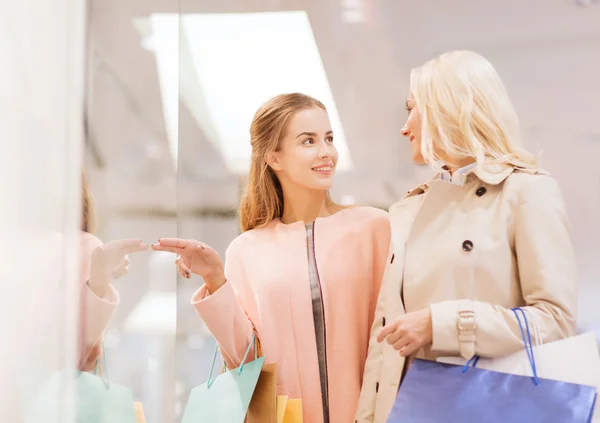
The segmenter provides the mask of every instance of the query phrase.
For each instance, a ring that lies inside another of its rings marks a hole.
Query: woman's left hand
[[[401,316],[394,322],[383,328],[378,337],[378,342],[383,342],[385,339],[395,349],[399,351],[401,356],[406,357],[421,349],[432,342],[432,322],[430,308],[405,314]]]

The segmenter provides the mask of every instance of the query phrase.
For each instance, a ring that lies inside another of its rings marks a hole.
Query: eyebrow
[[[309,136],[317,136],[317,134],[313,132],[303,132],[299,134],[298,134],[296,138],[300,138],[299,137],[304,135]],[[329,135],[333,134],[333,132],[332,130],[328,130],[325,135]]]

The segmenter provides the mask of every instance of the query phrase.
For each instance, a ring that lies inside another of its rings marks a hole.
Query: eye
[[[304,146],[305,145],[313,144],[314,142],[315,141],[311,138],[309,138],[303,141]]]
[[[333,143],[334,139],[333,136],[328,136],[326,139],[327,142],[332,143]]]

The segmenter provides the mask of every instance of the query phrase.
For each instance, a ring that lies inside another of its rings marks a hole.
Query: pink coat
[[[80,309],[78,329],[79,334],[78,347],[78,366],[80,370],[88,371],[93,370],[95,359],[99,357],[103,334],[112,319],[120,300],[119,295],[115,288],[110,283],[103,299],[97,296],[86,284],[90,276],[91,256],[94,249],[102,245],[102,241],[88,233],[80,232],[80,256],[78,285],[80,289]],[[29,304],[29,313],[32,317],[23,327],[20,338],[15,340],[15,344],[23,348],[23,354],[27,354],[28,349],[34,359],[47,368],[54,370],[60,368],[59,355],[47,353],[58,348],[57,340],[47,335],[56,332],[58,324],[56,319],[48,319],[47,316],[52,316],[61,311],[60,306],[64,303],[65,295],[63,290],[32,289]],[[52,287],[58,284],[58,280],[63,277],[62,259],[66,251],[64,245],[65,241],[61,233],[43,238],[37,242],[46,243],[49,254],[43,261],[36,263],[35,275],[45,275],[44,284]]]
[[[103,298],[96,296],[92,290],[86,285],[90,277],[91,257],[94,249],[102,245],[102,241],[87,232],[81,232],[80,267],[80,308],[81,314],[79,356],[80,369],[86,371],[93,370],[96,358],[100,358],[102,351],[101,347],[103,335],[113,316],[120,301],[119,293],[110,283]]]
[[[277,362],[277,393],[302,399],[304,423],[323,423],[323,417],[316,340],[313,318],[307,254],[307,237],[303,221],[285,225],[278,219],[263,227],[243,233],[230,244],[226,254],[225,272],[229,282],[209,296],[204,285],[194,295],[191,302],[220,345],[222,354],[231,369],[238,367],[255,328],[267,363]],[[331,423],[351,423],[356,410],[367,352],[369,335],[381,282],[390,246],[390,224],[387,212],[369,207],[357,207],[343,210],[331,216],[317,219],[315,223],[315,253],[322,288],[325,314],[330,418]]]

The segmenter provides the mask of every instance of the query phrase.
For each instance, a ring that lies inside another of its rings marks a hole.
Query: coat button
[[[385,327],[386,324],[386,320],[384,316],[382,319],[382,327]]]
[[[392,264],[394,262],[395,254],[393,254],[391,258],[390,264]]]
[[[476,194],[479,197],[483,196],[487,191],[488,190],[484,187],[481,187],[477,189]]]
[[[379,382],[377,382],[376,385],[376,393],[378,393],[379,389]]]
[[[463,250],[468,252],[472,250],[473,249],[473,245],[472,241],[468,240],[465,240],[462,245]]]

